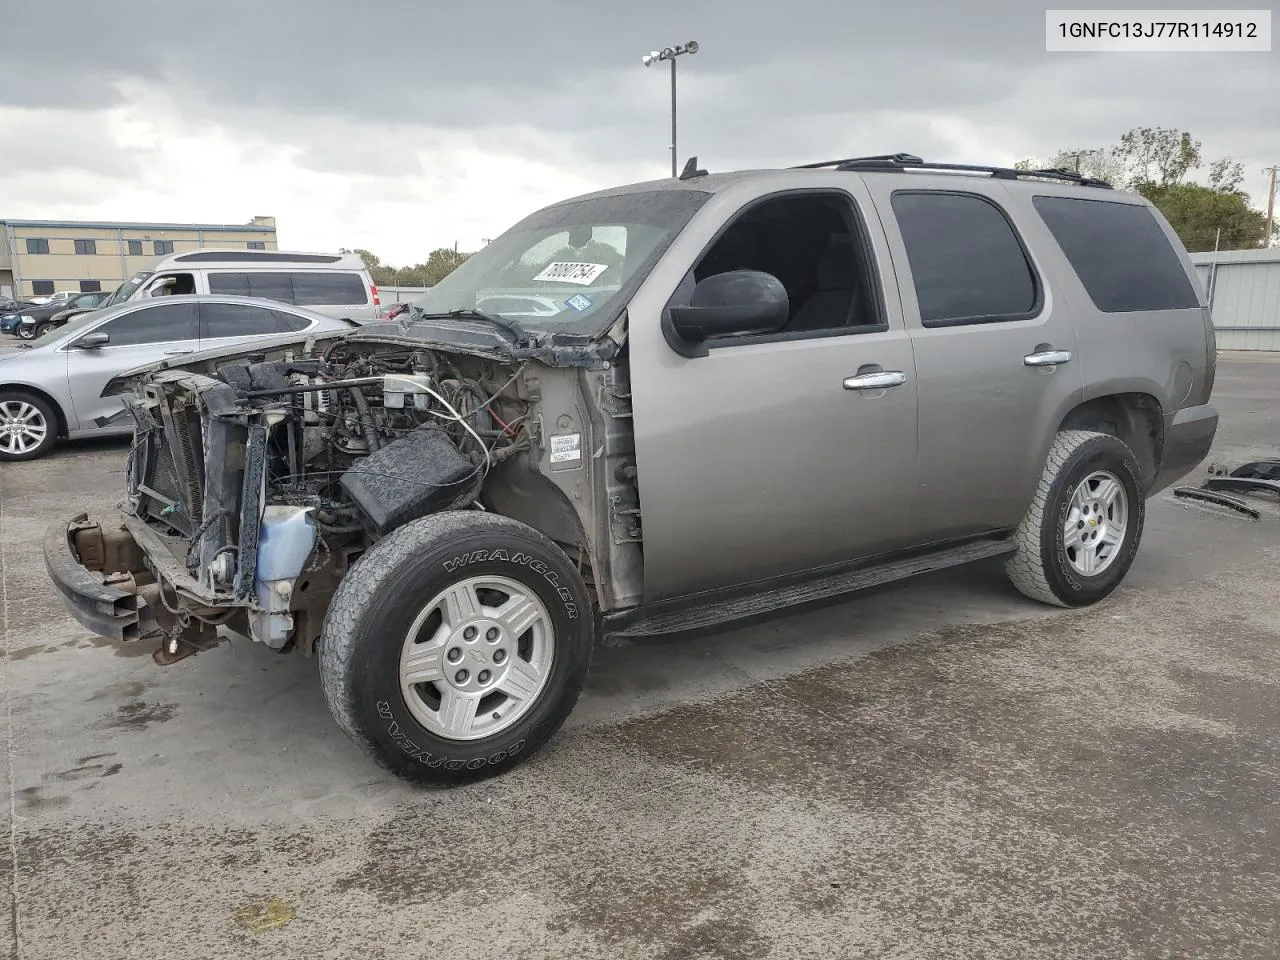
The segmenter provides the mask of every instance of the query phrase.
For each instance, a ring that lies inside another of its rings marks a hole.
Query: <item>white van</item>
[[[114,301],[133,300],[154,296],[204,294],[244,296],[283,302],[335,317],[363,321],[376,319],[381,309],[379,293],[362,259],[358,255],[234,249],[202,248],[178,253],[161,260],[152,270],[138,273],[123,285]]]

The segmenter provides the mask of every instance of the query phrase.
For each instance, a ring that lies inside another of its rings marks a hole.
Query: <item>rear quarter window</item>
[[[1036,196],[1033,203],[1099,312],[1113,313],[1199,308],[1199,297],[1184,268],[1179,255],[1149,208],[1143,205],[1064,197]]]
[[[362,278],[356,273],[299,271],[292,274],[295,304],[300,306],[317,305],[367,305],[368,295]]]

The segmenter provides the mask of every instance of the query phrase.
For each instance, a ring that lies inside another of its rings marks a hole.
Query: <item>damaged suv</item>
[[[45,537],[46,564],[71,613],[88,629],[123,644],[156,644],[154,660],[165,665],[231,639],[317,657],[325,697],[339,725],[377,762],[411,781],[458,782],[511,769],[548,741],[576,703],[597,641],[623,642],[737,624],[963,562],[1000,557],[1019,591],[1049,605],[1082,606],[1104,599],[1127,573],[1139,545],[1146,501],[1204,459],[1215,436],[1213,327],[1200,285],[1176,234],[1145,199],[1066,172],[939,165],[903,155],[710,176],[691,165],[680,178],[603,191],[536,211],[486,246],[398,317],[346,333],[281,339],[134,370],[112,382],[137,427],[119,516],[62,520]]]

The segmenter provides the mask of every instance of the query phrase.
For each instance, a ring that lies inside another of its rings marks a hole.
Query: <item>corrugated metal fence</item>
[[[1220,349],[1280,351],[1280,248],[1270,249],[1190,254],[1210,299]],[[379,287],[383,304],[416,299],[424,294],[424,287]]]
[[[1195,254],[1190,256],[1209,296],[1219,349],[1280,351],[1280,248]]]
[[[423,296],[427,288],[421,287],[393,287],[379,286],[378,291],[383,305],[406,301],[411,301]]]

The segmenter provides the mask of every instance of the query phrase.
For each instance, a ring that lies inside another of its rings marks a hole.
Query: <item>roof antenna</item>
[[[697,162],[697,156],[693,156],[687,162],[678,178],[680,180],[686,180],[708,175],[706,169],[698,169]]]

